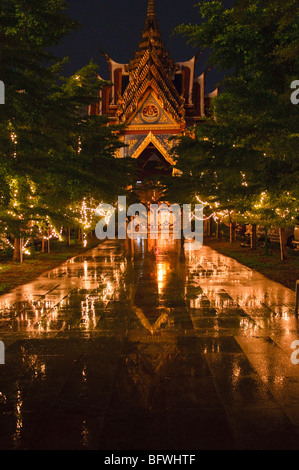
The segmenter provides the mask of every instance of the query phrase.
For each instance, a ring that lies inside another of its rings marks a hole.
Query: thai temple
[[[178,136],[185,132],[187,128],[195,125],[206,115],[212,98],[217,95],[217,90],[207,96],[205,92],[205,73],[195,76],[196,56],[184,62],[175,62],[169,55],[162,38],[156,15],[154,0],[148,0],[146,20],[138,50],[130,62],[126,64],[118,63],[105,54],[108,62],[112,87],[104,87],[101,93],[101,101],[96,105],[91,107],[90,113],[108,115],[112,124],[121,123],[125,125],[125,129],[119,138],[127,145],[120,150],[119,157],[131,157],[136,159],[139,171],[139,178],[142,182],[143,176],[159,174],[170,174],[175,172],[174,163],[169,153],[176,140],[168,140],[172,136]]]

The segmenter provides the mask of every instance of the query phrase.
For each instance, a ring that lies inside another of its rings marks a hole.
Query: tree
[[[0,161],[0,218],[2,226],[16,239],[15,256],[19,250],[20,238],[29,234],[39,225],[52,226],[73,223],[79,213],[73,207],[80,207],[84,198],[105,199],[114,199],[118,189],[125,185],[126,160],[114,159],[114,154],[120,146],[117,136],[119,127],[107,126],[107,117],[87,115],[87,105],[98,101],[101,87],[107,83],[99,79],[96,65],[91,63],[69,78],[61,77],[61,71],[66,59],[58,59],[49,52],[50,48],[58,44],[75,26],[65,13],[66,5],[65,0],[16,0],[2,0],[0,16],[0,76],[6,86],[6,105],[0,107],[0,142],[1,146]]]
[[[179,156],[178,166],[185,176],[192,175],[187,184],[190,192],[190,185],[204,197],[209,197],[214,201],[219,201],[221,208],[232,209],[242,215],[245,209],[250,220],[250,214],[257,198],[264,192],[273,193],[272,201],[279,205],[280,198],[276,195],[289,193],[292,198],[298,199],[298,175],[299,169],[298,148],[299,138],[298,113],[296,107],[290,103],[290,85],[299,75],[298,40],[299,23],[298,16],[298,3],[294,0],[288,2],[248,0],[237,1],[235,7],[227,9],[220,0],[204,0],[198,8],[203,21],[200,25],[180,25],[176,31],[186,36],[190,42],[210,51],[208,64],[227,74],[221,85],[221,93],[213,102],[211,118],[207,118],[196,128],[193,136],[182,139],[176,150]],[[292,218],[296,216],[296,207],[292,204]]]

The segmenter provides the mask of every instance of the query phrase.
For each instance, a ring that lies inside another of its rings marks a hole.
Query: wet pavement
[[[6,365],[0,365],[0,449],[34,449],[174,450],[227,449],[299,449],[299,366],[291,363],[291,343],[299,338],[298,323],[294,315],[295,296],[293,292],[207,247],[192,252],[187,243],[183,253],[179,243],[167,240],[147,241],[109,241],[0,298],[0,339],[5,343]]]

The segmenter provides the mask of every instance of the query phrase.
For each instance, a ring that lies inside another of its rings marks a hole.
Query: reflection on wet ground
[[[294,316],[294,293],[207,247],[192,252],[187,243],[183,253],[179,242],[165,240],[148,241],[109,241],[0,298],[0,338],[6,345],[6,364],[0,367],[0,449],[11,449],[197,450],[202,449],[299,449],[299,367],[290,362],[292,340],[299,339],[298,324]]]

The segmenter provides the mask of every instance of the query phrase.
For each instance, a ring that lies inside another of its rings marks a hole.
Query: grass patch
[[[81,254],[100,244],[98,240],[92,240],[86,248],[84,248],[79,244],[72,244],[70,247],[61,242],[52,242],[51,248],[52,252],[50,254],[46,253],[36,252],[34,258],[30,258],[29,256],[25,256],[22,264],[14,262],[11,260],[1,261],[0,268],[0,294],[3,294],[18,286],[25,284],[33,280],[42,274],[61,265],[64,261]]]
[[[13,287],[8,283],[0,283],[0,294],[4,293],[10,290]]]

